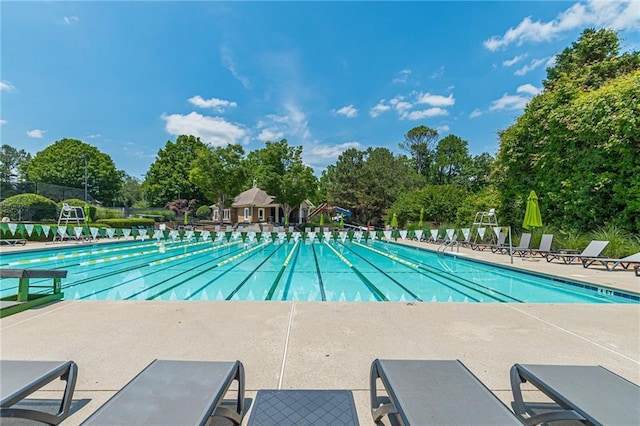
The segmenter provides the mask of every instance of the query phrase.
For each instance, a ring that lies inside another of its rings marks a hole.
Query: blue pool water
[[[313,301],[381,301],[553,303],[638,303],[637,295],[630,295],[580,283],[497,267],[451,255],[445,255],[377,240],[311,242],[291,241],[254,241],[247,243],[240,241],[136,241],[95,245],[78,244],[78,246],[28,252],[4,254],[0,257],[0,268],[65,269],[69,275],[62,281],[65,299],[138,300],[290,300]],[[17,292],[17,279],[2,279],[0,283],[0,296],[7,296]]]

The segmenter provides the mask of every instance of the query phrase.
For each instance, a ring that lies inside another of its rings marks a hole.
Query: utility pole
[[[84,185],[84,200],[86,204],[88,200],[88,154],[84,154],[83,156],[85,163]]]

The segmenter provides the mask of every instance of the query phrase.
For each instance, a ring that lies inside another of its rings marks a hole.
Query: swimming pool
[[[7,268],[66,269],[69,275],[62,282],[65,299],[136,300],[253,300],[463,302],[489,303],[494,302],[527,303],[639,303],[637,296],[584,284],[490,265],[450,255],[440,254],[388,242],[339,238],[310,242],[299,238],[241,239],[237,233],[231,238],[222,238],[217,241],[175,240],[151,240],[75,246],[28,252],[3,254],[0,259],[0,267]],[[17,280],[0,279],[0,296],[16,293]]]

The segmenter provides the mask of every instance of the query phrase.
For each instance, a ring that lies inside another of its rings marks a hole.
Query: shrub
[[[610,223],[597,229],[590,234],[590,239],[595,240],[610,241],[603,251],[602,255],[606,257],[615,258],[621,258],[638,252],[637,239],[616,225]]]
[[[196,212],[196,216],[199,218],[207,218],[211,217],[211,210],[207,205],[203,205],[199,207]]]
[[[124,218],[120,219],[101,219],[97,221],[98,224],[102,224],[108,226],[112,228],[122,228],[126,229],[131,228],[134,226],[153,227],[155,226],[155,222],[153,219],[145,218]]]
[[[59,212],[62,208],[63,204],[68,204],[69,206],[80,207],[84,209],[86,203],[82,200],[75,198],[70,199],[66,199],[62,201],[57,204],[58,210]],[[96,219],[96,213],[97,209],[94,205],[89,205],[89,218],[86,218],[90,221]]]
[[[117,219],[125,217],[123,210],[119,208],[109,208],[99,207],[96,209],[96,213],[93,217],[94,220],[107,219]]]
[[[589,244],[590,238],[586,235],[576,230],[571,229],[567,230],[565,229],[561,229],[559,235],[557,235],[558,247],[562,249],[582,250]],[[554,240],[556,240],[556,236],[554,236]]]
[[[34,221],[49,220],[53,221],[57,219],[56,210],[56,203],[52,200],[37,194],[31,194],[27,193],[13,196],[6,199],[0,203],[0,216],[4,217],[8,217],[13,221]]]

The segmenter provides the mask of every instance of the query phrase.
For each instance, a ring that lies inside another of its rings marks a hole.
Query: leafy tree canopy
[[[640,68],[640,53],[634,52],[618,56],[617,36],[609,30],[585,30],[576,43],[562,52],[555,67],[550,70],[545,84],[546,90],[531,100],[524,112],[511,127],[500,133],[500,148],[497,159],[494,180],[500,195],[500,213],[507,222],[517,223],[523,219],[528,191],[536,189],[545,224],[585,231],[589,231],[604,223],[610,222],[626,230],[640,230]]]
[[[180,135],[175,142],[167,141],[164,149],[160,149],[156,159],[149,168],[143,186],[146,198],[151,206],[164,206],[167,202],[177,199],[195,199],[200,200],[204,199],[203,193],[199,187],[190,181],[191,162],[195,159],[199,151],[207,146],[198,138],[191,135]]]
[[[302,160],[302,146],[293,147],[289,145],[286,138],[276,142],[268,141],[265,148],[251,152],[248,156],[248,164],[250,164],[250,180],[255,179],[259,187],[274,197],[275,201],[282,205],[285,218],[285,224],[288,224],[290,212],[313,194],[314,194],[317,186],[317,180],[311,168],[305,165]]]
[[[95,147],[78,140],[65,138],[54,143],[38,153],[30,160],[24,163],[24,169],[28,180],[72,187],[83,188],[85,179],[85,160],[86,158],[88,194],[97,200],[106,204],[112,203],[121,187],[120,175],[115,166],[110,156],[100,151]]]
[[[234,197],[241,192],[246,181],[246,170],[243,163],[244,159],[244,151],[241,145],[230,145],[217,148],[201,147],[198,151],[189,174],[190,182],[200,188],[208,201],[218,205],[220,222],[222,224],[223,218],[222,209],[230,204]]]
[[[21,174],[20,169],[22,164],[31,159],[31,155],[22,149],[19,150],[7,144],[3,144],[0,149],[0,180],[4,183],[8,183],[14,180],[19,180]]]

